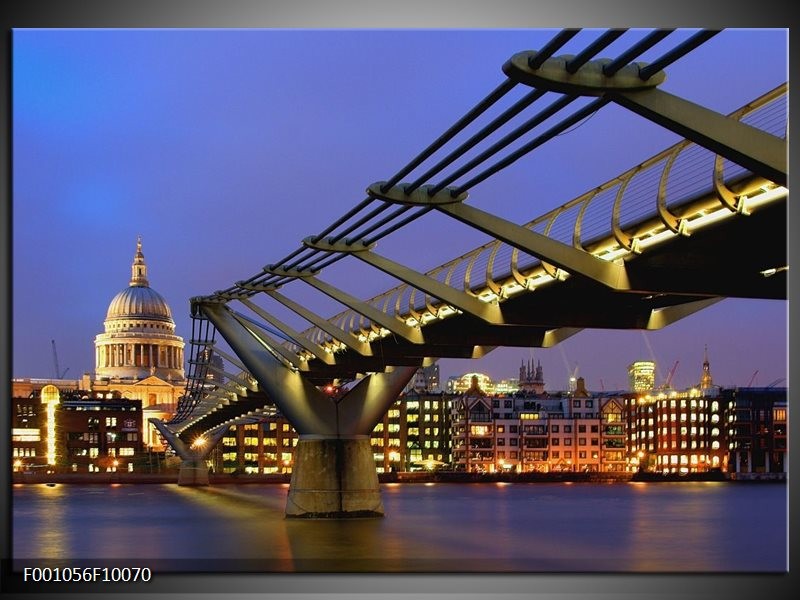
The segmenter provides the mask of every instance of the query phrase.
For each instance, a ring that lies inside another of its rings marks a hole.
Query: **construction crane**
[[[756,375],[757,375],[759,371],[757,370],[755,370],[750,379],[746,387],[752,387],[754,380],[755,382]]]
[[[667,377],[662,387],[665,390],[670,389],[672,379],[679,363],[677,359],[674,364],[668,373]]]
[[[55,375],[55,379],[62,379],[70,368],[68,368],[61,372],[59,366],[55,340],[51,340],[53,356]]]
[[[782,377],[777,379],[766,386],[769,390],[770,389],[776,386],[780,383],[786,380]]]

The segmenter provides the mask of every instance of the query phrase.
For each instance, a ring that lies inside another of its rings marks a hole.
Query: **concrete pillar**
[[[187,486],[202,486],[209,485],[209,470],[205,460],[183,460],[179,470],[178,481],[178,485]]]
[[[285,514],[290,518],[358,518],[383,516],[384,510],[369,435],[348,439],[337,438],[311,439],[301,437],[295,449],[295,456]]]

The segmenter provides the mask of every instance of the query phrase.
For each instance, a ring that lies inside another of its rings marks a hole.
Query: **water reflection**
[[[718,571],[783,571],[786,567],[786,501],[784,485],[693,484],[517,484],[397,484],[383,486],[385,518],[328,521],[284,518],[287,486],[251,484],[188,488],[175,485],[60,485],[52,488],[31,485],[13,488],[14,558],[136,558],[161,561],[162,570],[340,571],[557,572],[572,571],[653,572]]]
[[[32,507],[36,512],[31,514],[41,515],[42,525],[36,532],[35,543],[41,550],[41,556],[49,558],[68,558],[72,552],[69,542],[69,538],[61,525],[65,521],[67,505],[62,501],[65,495],[66,488],[62,485],[57,484],[53,485],[39,484],[36,489],[39,493],[37,506]]]

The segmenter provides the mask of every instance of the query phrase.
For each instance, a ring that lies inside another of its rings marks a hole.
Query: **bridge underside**
[[[476,145],[547,92],[563,95],[458,171],[437,182],[431,178],[451,164],[445,159],[413,183],[399,183],[450,139],[446,133],[393,178],[369,185],[367,200],[318,235],[303,239],[303,248],[226,290],[192,300],[192,318],[213,325],[237,356],[233,360],[254,383],[207,386],[208,357],[182,412],[165,429],[189,466],[197,465],[201,454],[186,449],[191,439],[220,436],[229,426],[275,406],[299,433],[286,512],[291,517],[371,516],[383,514],[369,434],[418,368],[433,358],[479,358],[496,347],[550,347],[585,328],[657,330],[725,298],[786,299],[788,262],[785,115],[773,109],[787,91],[777,88],[734,113],[721,115],[656,89],[665,78],[661,69],[719,32],[700,31],[649,65],[631,61],[669,34],[668,30],[652,32],[614,60],[591,58],[623,33],[610,29],[578,55],[553,55],[576,31],[564,30],[539,52],[519,52],[502,67],[508,79],[452,127],[459,131],[517,84],[536,88],[474,137]],[[523,227],[466,204],[468,190],[538,146],[586,119],[608,103],[616,103],[686,138],[683,142]],[[431,210],[438,210],[488,235],[495,241],[484,284],[472,285],[469,278],[479,252],[463,256],[423,274],[372,251],[378,239]],[[318,278],[320,270],[349,255],[399,280],[403,285],[368,301],[360,300]],[[346,306],[346,311],[326,321],[278,291],[289,281],[302,281]],[[579,95],[594,99],[479,174],[479,163],[567,107]],[[650,213],[622,213],[627,187],[641,172],[657,181],[642,203],[654,202]],[[313,325],[298,333],[254,301],[262,292]],[[583,215],[593,210],[608,212],[609,229],[588,242],[581,237]],[[571,244],[549,237],[554,220],[575,210]],[[676,184],[697,174],[672,167],[679,163],[708,170],[705,181],[687,191]],[[511,261],[496,273],[493,260],[501,243],[513,249]],[[756,114],[779,123],[769,131],[747,124],[742,117]],[[471,255],[462,286],[449,280]],[[401,307],[401,298],[412,305],[417,292],[434,305]],[[334,381],[353,385],[329,395],[321,390]],[[466,141],[452,156],[462,156],[474,146]],[[231,307],[235,302],[258,316],[258,320]],[[593,201],[613,191],[614,202]],[[204,350],[213,345],[206,340],[192,341]],[[522,266],[516,261],[519,253],[531,258]],[[693,144],[711,155],[692,154]],[[419,211],[398,220],[411,206]],[[203,481],[191,470],[191,482]],[[398,211],[380,216],[390,206]]]
[[[351,380],[361,373],[380,370],[387,365],[420,365],[425,357],[473,358],[476,352],[484,352],[499,346],[524,347],[542,347],[548,345],[547,332],[564,328],[655,329],[652,319],[653,311],[718,298],[730,297],[785,300],[787,296],[787,271],[780,271],[767,278],[761,273],[787,264],[786,202],[777,202],[749,215],[727,220],[724,226],[710,226],[703,230],[703,235],[676,236],[627,262],[626,267],[632,290],[618,291],[586,278],[574,276],[556,285],[547,286],[508,298],[501,304],[506,325],[493,325],[466,313],[431,322],[425,326],[425,343],[416,344],[394,335],[371,342],[373,356],[365,357],[350,349],[336,353],[336,365],[328,365],[317,359],[309,361],[306,376],[314,385],[324,385],[335,379]],[[759,247],[757,253],[741,252],[749,244]]]

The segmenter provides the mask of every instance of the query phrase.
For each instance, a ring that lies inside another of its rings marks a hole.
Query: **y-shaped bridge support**
[[[213,449],[229,428],[222,427],[200,445],[189,446],[175,434],[169,430],[161,420],[153,418],[149,419],[176,452],[182,461],[179,472],[178,485],[196,486],[203,485],[209,485],[209,471],[205,461]]]
[[[225,339],[260,385],[299,434],[286,508],[286,517],[331,518],[383,516],[383,507],[370,439],[370,433],[413,376],[418,367],[400,367],[366,376],[347,392],[333,399],[308,382],[299,371],[290,368],[277,358],[270,345],[249,322],[238,319],[225,305],[208,303],[197,306]]]

